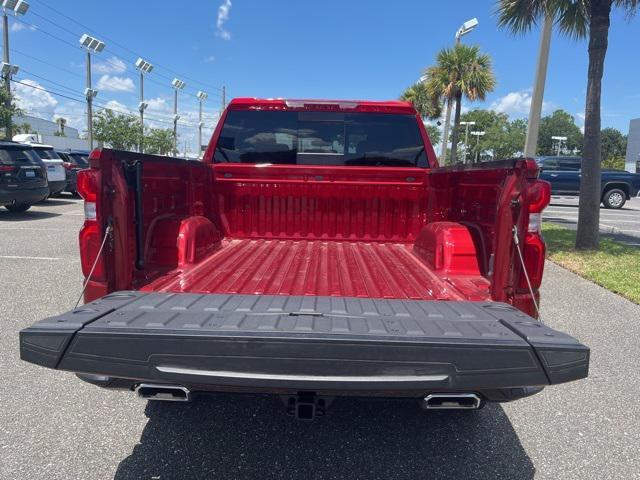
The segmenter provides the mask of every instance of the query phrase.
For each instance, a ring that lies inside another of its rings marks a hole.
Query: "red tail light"
[[[85,169],[78,172],[77,179],[77,190],[78,192],[86,202],[96,202],[97,194],[99,189],[100,179],[100,171],[96,169]]]
[[[91,272],[93,266],[99,251],[103,238],[103,233],[97,221],[91,220],[86,220],[80,232],[79,237],[81,264],[83,275],[87,278]],[[94,281],[102,281],[106,280],[105,272],[104,255],[101,255],[97,262],[91,278]]]
[[[68,162],[63,162],[63,167],[67,170],[72,170],[74,166],[72,163]]]
[[[546,248],[541,232],[542,214],[543,211],[549,203],[551,198],[551,191],[550,184],[544,181],[536,180],[530,184],[527,193],[527,200],[529,215],[528,227],[522,247],[525,266],[528,275],[533,289],[539,288],[541,284],[543,274]],[[524,273],[520,275],[519,284],[519,288],[524,289],[528,289],[528,285]]]
[[[0,165],[0,173],[8,173],[13,172],[14,168],[15,167],[11,166]]]
[[[97,207],[97,202],[101,177],[100,170],[94,169],[86,169],[78,172],[77,181],[77,191],[84,198],[85,221],[79,235],[79,240],[82,270],[85,277],[88,277],[95,262],[102,242],[104,232],[102,230]],[[104,256],[100,256],[90,280],[97,281],[105,280]]]

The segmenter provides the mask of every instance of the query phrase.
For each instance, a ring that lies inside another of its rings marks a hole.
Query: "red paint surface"
[[[462,299],[507,301],[529,311],[532,297],[522,286],[522,274],[514,248],[512,229],[516,226],[522,242],[526,243],[530,204],[535,210],[543,206],[534,163],[522,160],[450,168],[333,167],[282,165],[213,164],[106,150],[92,153],[91,166],[100,171],[97,198],[99,236],[109,220],[113,226],[113,237],[103,251],[106,291],[133,289],[184,292],[349,296],[379,298]],[[122,161],[143,160],[143,186],[144,270],[135,270],[134,195],[125,183]],[[287,108],[282,101],[269,101],[264,105],[246,100],[233,102],[229,108]],[[373,102],[361,108],[407,109],[406,104]],[[525,250],[525,261],[532,265],[542,265],[538,250]],[[93,240],[82,253],[89,258],[96,244]],[[216,129],[207,155],[211,156],[220,127]],[[425,136],[427,151],[433,151]]]
[[[469,284],[464,281],[478,277],[449,278],[431,270],[405,244],[385,243],[248,239],[227,240],[218,251],[199,264],[173,271],[145,286],[143,290],[173,292],[335,296],[374,298],[395,298],[451,300],[473,298],[485,298],[489,285],[487,281]],[[456,282],[465,289],[465,293],[455,287]]]

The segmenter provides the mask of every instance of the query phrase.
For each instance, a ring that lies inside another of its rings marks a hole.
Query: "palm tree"
[[[455,163],[457,158],[457,148],[459,140],[459,129],[462,101],[463,96],[472,101],[484,100],[487,94],[495,88],[496,80],[492,70],[490,56],[480,53],[479,46],[470,46],[459,44],[454,47],[441,50],[437,56],[436,65],[427,69],[425,74],[427,87],[434,97],[438,93],[447,100],[447,109],[449,113],[454,100],[456,105],[454,117],[454,125],[452,133],[451,164]],[[448,122],[445,126],[444,140],[446,143]]]
[[[424,82],[420,81],[412,85],[405,90],[400,97],[401,100],[409,102],[413,104],[417,111],[423,119],[434,119],[441,116],[441,99],[438,97],[433,97]]]
[[[508,28],[515,34],[527,32],[547,15],[554,20],[561,33],[574,39],[589,37],[588,52],[589,60],[585,115],[585,124],[578,224],[575,248],[580,249],[599,249],[599,219],[601,168],[601,86],[608,43],[611,11],[615,7],[622,8],[629,19],[636,13],[640,4],[640,0],[498,0],[499,25]]]

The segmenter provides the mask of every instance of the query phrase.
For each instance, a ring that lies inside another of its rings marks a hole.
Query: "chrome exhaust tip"
[[[482,401],[478,395],[474,393],[440,393],[427,395],[422,401],[422,407],[426,409],[453,410],[471,410],[480,408]]]
[[[146,400],[163,401],[186,402],[191,401],[191,392],[187,387],[173,385],[151,384],[141,383],[135,389],[136,394],[141,398]]]

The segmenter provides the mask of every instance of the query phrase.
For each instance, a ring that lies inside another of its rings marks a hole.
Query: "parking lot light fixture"
[[[83,34],[79,41],[81,45],[86,51],[86,82],[85,95],[87,103],[87,127],[89,144],[90,150],[93,150],[93,136],[92,113],[92,104],[94,99],[98,92],[92,89],[91,74],[91,54],[100,53],[105,47],[105,43],[87,34]]]
[[[139,153],[143,153],[144,149],[144,112],[148,105],[144,100],[144,75],[150,73],[154,68],[152,64],[141,58],[138,58],[135,64],[140,73],[140,99],[139,103],[140,123]]]
[[[455,36],[456,40],[456,44],[460,43],[461,37],[468,34],[476,28],[479,24],[478,18],[473,18],[463,23],[457,31]]]

